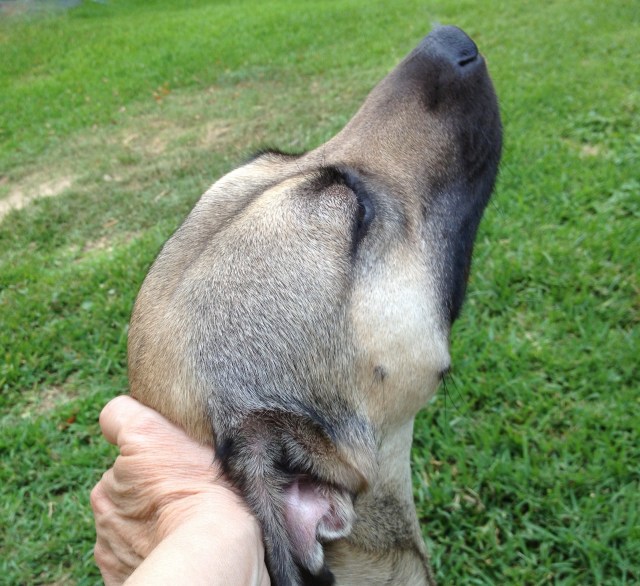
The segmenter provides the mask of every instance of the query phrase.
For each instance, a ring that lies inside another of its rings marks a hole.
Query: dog
[[[137,297],[129,331],[129,373],[131,394],[184,428],[194,439],[215,445],[217,459],[262,525],[269,574],[275,586],[326,584],[435,585],[413,502],[409,459],[414,417],[432,396],[450,366],[449,335],[464,298],[476,230],[495,183],[501,151],[502,130],[497,99],[484,61],[473,41],[458,27],[437,27],[373,89],[360,109],[338,135],[312,151],[296,155],[266,150],[220,179],[203,196],[154,261]]]

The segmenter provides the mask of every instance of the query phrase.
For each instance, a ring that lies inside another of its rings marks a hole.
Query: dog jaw
[[[417,258],[414,252],[400,246],[388,253],[386,261],[376,272],[375,279],[365,275],[355,286],[351,302],[350,317],[358,344],[357,369],[360,381],[358,386],[365,395],[362,399],[370,419],[381,429],[389,429],[412,420],[418,410],[424,406],[433,395],[440,381],[440,373],[449,367],[448,334],[440,319],[439,302],[434,293],[437,289],[430,284],[423,259]]]

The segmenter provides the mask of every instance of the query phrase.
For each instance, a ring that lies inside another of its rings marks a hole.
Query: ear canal
[[[352,498],[347,491],[304,477],[298,477],[285,491],[285,521],[291,544],[293,554],[299,564],[314,574],[320,573],[324,565],[324,555],[322,543],[346,537],[351,531],[355,517]]]
[[[329,497],[330,507],[328,512],[323,516],[318,524],[317,531],[317,536],[320,541],[327,541],[336,540],[347,536],[351,531],[355,517],[355,513],[353,507],[353,499],[349,493],[334,488],[329,490]]]

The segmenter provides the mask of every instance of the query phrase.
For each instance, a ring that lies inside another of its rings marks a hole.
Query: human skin
[[[120,453],[111,469],[106,472],[91,493],[91,503],[95,517],[97,538],[94,553],[106,586],[127,585],[167,585],[172,584],[266,586],[270,583],[265,564],[260,527],[240,498],[227,483],[215,461],[212,447],[200,445],[156,412],[127,396],[120,396],[107,403],[100,416],[100,425],[106,440],[119,447]]]

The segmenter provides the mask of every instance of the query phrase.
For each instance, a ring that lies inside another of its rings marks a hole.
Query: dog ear
[[[332,440],[321,425],[306,416],[293,413],[267,410],[253,413],[225,434],[218,434],[216,453],[228,478],[241,493],[262,527],[265,546],[265,557],[272,584],[280,586],[300,586],[304,584],[329,585],[335,583],[332,574],[324,565],[323,543],[345,537],[350,533],[355,520],[353,496],[366,489],[366,475],[353,465],[354,457],[348,448]],[[369,444],[366,438],[361,446],[359,464],[368,462]]]
[[[312,574],[319,574],[324,566],[323,543],[345,537],[351,532],[355,516],[352,497],[346,490],[324,484],[307,477],[302,476],[297,478],[285,489],[285,498],[284,517],[293,555],[300,566],[306,569]]]

